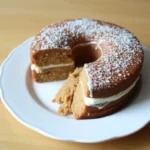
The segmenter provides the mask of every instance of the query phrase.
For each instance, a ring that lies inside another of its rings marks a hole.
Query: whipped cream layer
[[[117,100],[125,95],[132,90],[132,89],[136,84],[139,79],[139,77],[138,77],[133,84],[126,89],[127,90],[122,91],[119,93],[115,95],[107,97],[108,98],[96,98],[86,97],[84,94],[84,99],[85,105],[90,106],[92,106],[100,104],[108,104],[110,102]],[[81,84],[82,86],[82,83]],[[82,87],[83,89],[83,86]]]
[[[74,61],[73,63],[65,64],[53,64],[45,66],[38,66],[34,64],[31,65],[31,70],[35,70],[37,74],[38,73],[41,73],[42,71],[43,70],[52,68],[63,67],[70,66],[74,65]]]

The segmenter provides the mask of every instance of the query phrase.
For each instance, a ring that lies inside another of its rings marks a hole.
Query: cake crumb
[[[71,108],[73,98],[75,90],[76,90],[77,85],[79,81],[79,77],[80,73],[81,72],[83,68],[76,68],[74,72],[70,74],[68,78],[61,88],[56,95],[56,96],[52,101],[52,102],[56,102],[56,103],[60,104],[58,111],[59,113],[60,114],[64,116],[68,115],[72,113]]]

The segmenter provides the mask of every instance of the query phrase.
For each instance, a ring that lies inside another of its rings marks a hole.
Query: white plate
[[[66,117],[60,116],[57,112],[58,105],[51,102],[51,101],[64,81],[45,83],[36,83],[32,80],[30,72],[30,52],[29,50],[31,42],[33,38],[30,38],[22,44],[13,50],[11,54],[7,58],[2,65],[1,70],[0,87],[1,85],[1,97],[2,101],[11,114],[20,122],[29,128],[51,138],[60,140],[81,142],[88,143],[100,142],[121,137],[126,136],[135,132],[139,130],[149,123],[150,119],[150,79],[149,81],[150,73],[150,49],[144,47],[145,53],[145,60],[143,69],[142,74],[142,84],[140,88],[140,91],[132,103],[123,109],[118,112],[106,117],[96,119],[86,120],[74,120],[72,116]]]

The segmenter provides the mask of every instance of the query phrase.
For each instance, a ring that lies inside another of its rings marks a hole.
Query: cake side
[[[51,68],[42,70],[42,72],[38,73],[34,70],[32,70],[32,76],[35,81],[40,83],[44,82],[55,81],[59,80],[63,80],[67,78],[68,78],[69,74],[73,72],[75,68],[74,65],[70,66],[63,67]]]
[[[72,50],[64,50],[54,49],[42,50],[44,51],[39,50],[35,51],[31,48],[30,52],[31,58],[31,63],[36,65],[40,67],[41,66],[47,66],[51,64],[55,65],[64,64],[69,64],[74,63],[73,59],[72,58]]]
[[[135,87],[129,92],[127,94],[115,101],[101,105],[93,106],[89,106],[85,105],[84,97],[83,94],[81,84],[78,84],[76,90],[74,94],[72,105],[72,109],[73,115],[75,119],[85,119],[96,118],[104,116],[111,114],[115,112],[125,105],[127,102],[131,101],[131,96],[132,96],[134,91],[136,87]]]
[[[70,50],[63,50],[61,51],[57,49],[57,50],[52,49],[40,51],[35,51],[37,52],[30,50],[31,56],[31,67],[32,75],[33,79],[37,82],[46,82],[51,81],[62,80],[67,78],[69,74],[73,72],[75,65],[74,67],[74,62],[72,58],[72,51]]]

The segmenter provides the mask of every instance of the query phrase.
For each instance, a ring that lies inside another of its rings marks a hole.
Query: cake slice
[[[82,71],[82,68],[76,68],[74,72],[71,74],[70,74],[68,78],[59,91],[56,96],[53,100],[53,102],[59,103],[60,105],[58,112],[62,115],[67,115],[71,113],[72,113],[71,108],[73,98],[74,94],[75,91],[79,80],[79,76],[81,71]]]

